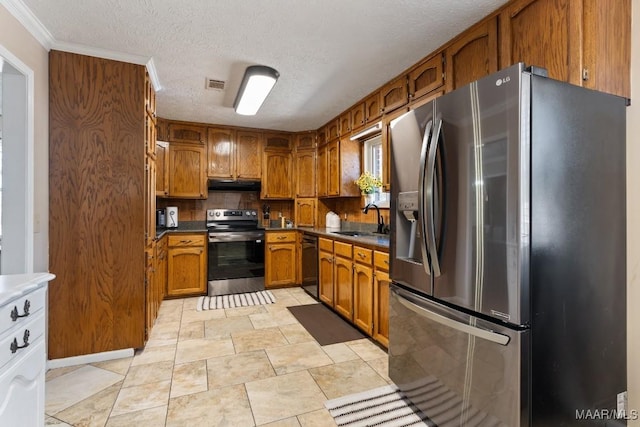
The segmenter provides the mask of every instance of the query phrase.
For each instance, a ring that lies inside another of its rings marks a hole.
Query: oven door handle
[[[264,233],[216,233],[214,234],[210,234],[208,240],[210,243],[223,242],[237,242],[252,241],[261,242],[264,238]]]

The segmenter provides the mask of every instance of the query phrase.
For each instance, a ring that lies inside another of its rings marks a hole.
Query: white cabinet
[[[11,275],[0,276],[0,426],[44,426],[45,412],[45,392],[46,346],[45,340],[46,316],[47,282],[56,276],[46,273]]]

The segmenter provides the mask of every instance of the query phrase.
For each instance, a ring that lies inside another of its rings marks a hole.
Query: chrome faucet
[[[372,207],[376,209],[377,213],[377,233],[382,234],[384,229],[384,221],[382,216],[381,216],[379,207],[376,204],[372,203],[368,203],[364,208],[362,213],[367,214],[370,208]]]

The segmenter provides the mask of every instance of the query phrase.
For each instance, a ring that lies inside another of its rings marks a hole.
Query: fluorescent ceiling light
[[[247,68],[234,103],[234,108],[237,113],[243,115],[255,115],[275,84],[280,74],[271,67],[257,65],[248,67]]]
[[[350,140],[356,140],[368,135],[369,135],[381,130],[382,126],[381,120],[374,125],[350,137]]]

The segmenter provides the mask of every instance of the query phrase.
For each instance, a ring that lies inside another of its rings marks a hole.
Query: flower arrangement
[[[370,194],[374,192],[376,188],[383,186],[381,180],[376,176],[373,175],[368,171],[363,172],[358,179],[354,181],[356,185],[360,188],[361,192],[365,194]]]

